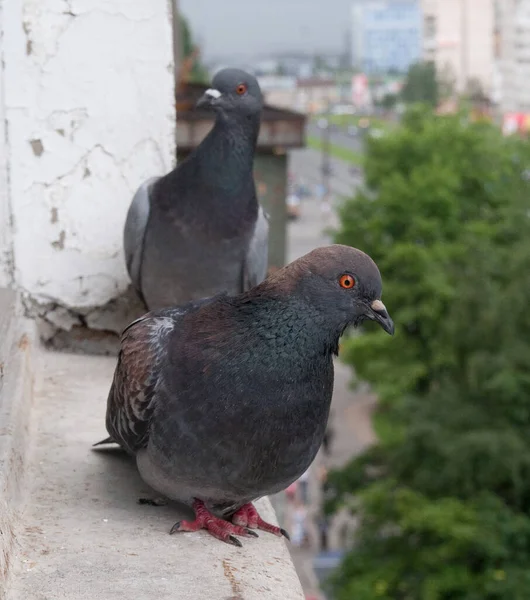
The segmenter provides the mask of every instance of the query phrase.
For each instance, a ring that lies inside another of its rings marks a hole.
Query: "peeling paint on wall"
[[[37,320],[41,337],[46,346],[59,350],[82,351],[100,354],[115,354],[119,349],[119,342],[121,333],[128,324],[145,313],[147,309],[130,285],[121,295],[102,306],[72,307],[67,308],[55,302],[47,301],[43,298],[37,300],[26,295],[22,297],[26,315]]]
[[[64,230],[60,230],[62,231],[59,234],[59,238],[51,243],[52,247],[58,250],[64,250],[64,243],[66,238],[66,234]]]
[[[27,306],[56,306],[82,325],[94,309],[119,300],[130,285],[123,259],[122,234],[126,212],[137,186],[148,177],[166,172],[173,167],[175,130],[174,77],[166,68],[172,61],[172,36],[166,0],[13,0],[1,4],[2,50],[0,116],[0,155],[8,157],[5,166],[0,157],[0,286],[6,279],[5,270],[15,274],[15,285],[25,294]],[[68,319],[42,317],[52,327],[68,330]],[[7,133],[9,144],[3,153]],[[10,192],[4,203],[5,188]],[[12,210],[2,212],[4,204]]]
[[[32,148],[33,152],[35,156],[39,157],[43,154],[44,150],[44,148],[41,140],[37,139],[29,141]]]

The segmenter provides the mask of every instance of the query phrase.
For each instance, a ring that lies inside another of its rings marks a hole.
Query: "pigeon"
[[[206,91],[196,105],[213,109],[216,115],[214,127],[196,149],[167,175],[148,179],[137,191],[128,210],[124,231],[124,247],[127,269],[134,286],[149,310],[156,310],[211,296],[224,291],[235,294],[245,291],[258,284],[266,277],[268,262],[268,216],[258,202],[253,175],[253,161],[259,131],[263,100],[258,81],[251,75],[239,69],[224,69],[215,75],[211,88]]]
[[[108,399],[106,425],[110,438],[99,443],[117,443],[134,456],[141,478],[163,497],[186,503],[194,509],[195,521],[181,521],[172,526],[171,533],[203,529],[220,540],[241,547],[238,537],[256,535],[256,529],[287,537],[286,531],[261,519],[252,501],[285,489],[309,468],[325,436],[333,388],[333,356],[338,353],[338,340],[348,325],[356,326],[368,319],[377,322],[388,334],[394,334],[394,325],[381,299],[382,283],[379,271],[372,258],[359,250],[340,244],[316,249],[274,273],[253,289],[234,296],[222,294],[149,313],[133,322],[123,333],[118,361]]]

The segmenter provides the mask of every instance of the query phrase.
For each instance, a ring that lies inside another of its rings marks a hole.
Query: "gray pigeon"
[[[124,233],[124,246],[127,268],[134,286],[151,311],[214,295],[224,291],[230,294],[240,293],[261,282],[266,276],[268,260],[268,218],[258,203],[253,175],[253,161],[259,131],[263,100],[257,80],[245,71],[225,68],[214,77],[211,88],[204,93],[197,105],[212,108],[216,114],[215,125],[196,150],[165,176],[147,180],[136,192],[128,212]]]
[[[193,506],[196,520],[176,522],[170,532],[205,530],[222,541],[241,546],[236,536],[256,535],[251,529],[261,529],[279,535],[287,535],[283,530],[262,520],[252,503],[255,499],[284,490],[310,466],[323,440],[333,391],[333,355],[338,352],[338,341],[346,327],[371,319],[392,335],[394,326],[381,300],[382,283],[378,268],[368,255],[347,246],[335,245],[315,250],[273,274],[257,287],[236,296],[222,295],[151,313],[133,322],[123,333],[119,358],[108,400],[106,426],[111,437],[101,443],[116,442],[134,456],[143,480],[161,495]]]

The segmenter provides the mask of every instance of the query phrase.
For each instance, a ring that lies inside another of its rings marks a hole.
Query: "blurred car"
[[[299,196],[294,193],[290,193],[287,197],[286,201],[287,209],[287,216],[289,220],[295,220],[299,218],[300,214],[300,206],[301,202]]]
[[[311,196],[311,192],[308,186],[304,184],[298,184],[295,190],[295,194],[301,199],[306,198]]]
[[[365,117],[359,119],[358,126],[363,129],[367,129],[370,125],[370,119]]]
[[[384,136],[384,131],[381,129],[377,128],[373,128],[369,131],[369,135],[374,138],[378,139]]]
[[[358,132],[359,131],[357,126],[353,125],[349,125],[351,126],[348,126],[347,131],[348,135],[353,137],[357,136]]]
[[[355,114],[355,108],[353,105],[345,104],[340,104],[332,107],[331,112],[332,114],[337,115],[350,115]]]

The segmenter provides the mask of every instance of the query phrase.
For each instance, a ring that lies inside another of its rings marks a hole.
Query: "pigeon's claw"
[[[257,529],[272,533],[277,536],[284,536],[289,540],[290,538],[287,532],[281,528],[264,521],[259,515],[256,509],[252,503],[247,503],[237,510],[232,517],[232,522],[236,525],[246,527],[253,529]]]
[[[227,539],[222,541],[226,541],[228,543],[237,547],[242,547],[242,543],[235,537],[231,535],[229,535]]]
[[[170,531],[170,535],[179,532],[194,532],[203,529],[207,530],[212,536],[222,541],[238,547],[242,547],[241,542],[234,536],[253,537],[258,537],[257,534],[244,526],[238,525],[212,515],[207,509],[201,500],[196,499],[193,503],[193,507],[196,517],[194,521],[187,521],[183,520],[174,524]]]

